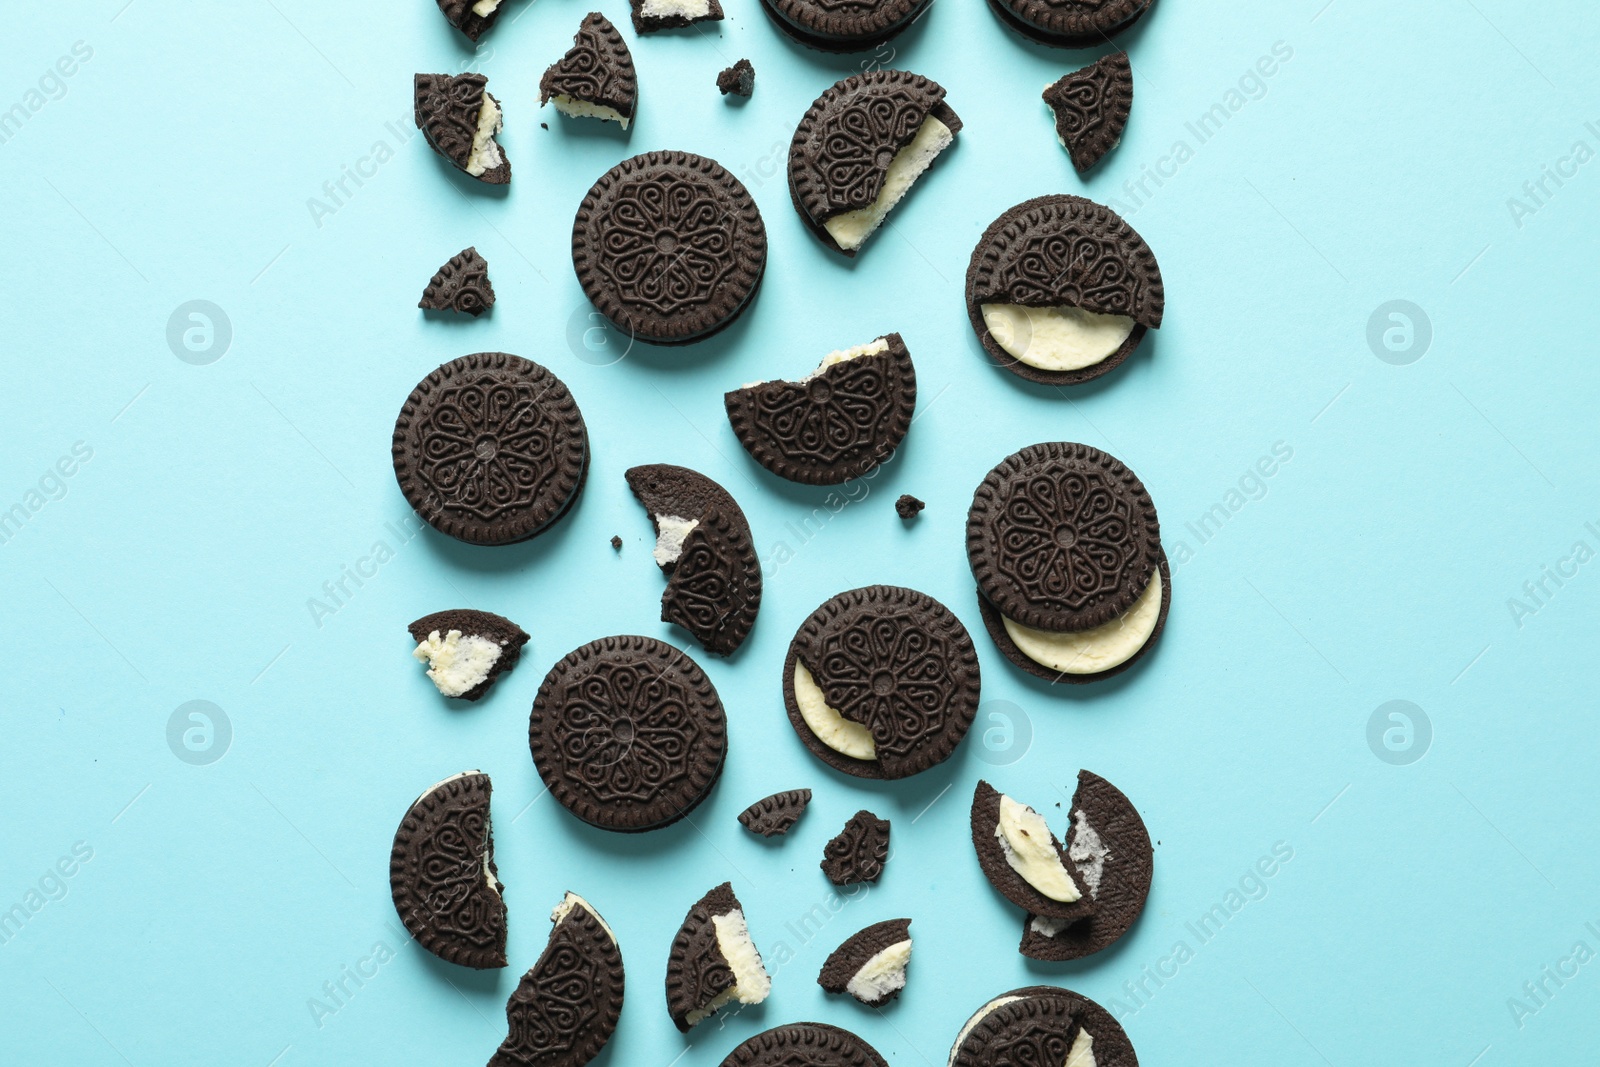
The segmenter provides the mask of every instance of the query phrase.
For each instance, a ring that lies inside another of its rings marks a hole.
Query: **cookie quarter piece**
[[[927,11],[932,0],[775,0],[762,0],[762,6],[779,28],[804,45],[821,51],[842,53],[868,50],[893,38],[905,30]]]
[[[625,130],[630,127],[636,108],[638,85],[631,54],[623,38],[610,21],[598,12],[591,12],[583,19],[568,52],[545,71],[540,83],[540,106],[553,102],[558,111],[574,118],[587,117],[616,122]]]
[[[392,461],[401,491],[417,514],[442,533],[475,545],[502,545],[524,540],[545,531],[571,507],[582,490],[588,467],[588,437],[582,415],[564,383],[546,368],[517,356],[488,351],[464,356],[439,367],[419,383],[401,409],[392,438]]]
[[[722,1062],[721,1067],[887,1067],[883,1057],[867,1042],[853,1033],[827,1024],[812,1022],[801,1022],[777,1027],[755,1035],[736,1047]]]
[[[863,809],[851,818],[840,833],[827,843],[820,866],[826,877],[836,886],[877,882],[882,875],[889,853],[890,823]]]
[[[551,914],[553,926],[545,948],[535,965],[522,977],[507,1004],[508,1036],[488,1063],[490,1067],[583,1067],[597,1056],[614,1033],[623,1004],[625,980],[623,962],[615,936],[608,924],[583,898],[569,891]]]
[[[396,832],[391,853],[390,880],[392,898],[401,921],[421,946],[448,962],[479,969],[506,967],[506,910],[494,862],[490,808],[491,782],[487,775],[475,770],[455,774],[433,785],[411,805]]]
[[[1087,67],[1068,74],[1046,87],[1041,97],[1053,113],[1058,140],[1068,152],[1078,173],[1086,173],[1119,144],[1131,111],[1134,87],[1131,66],[1125,53],[1118,52],[1106,56]]]
[[[455,75],[418,73],[414,79],[414,121],[434,151],[468,175],[486,184],[503,185],[510,182],[511,167],[495,137],[503,127],[502,111],[498,102],[486,89],[487,76],[476,73]]]
[[[904,918],[877,923],[852,935],[826,959],[818,979],[819,985],[829,993],[847,993],[862,1004],[876,1006],[897,998],[905,986],[912,947],[909,929],[912,920]]]
[[[1033,986],[1009,991],[986,1002],[962,1026],[948,1060],[948,1067],[1010,1067],[1017,1064],[1060,1065],[1064,1067],[1138,1067],[1138,1058],[1123,1028],[1107,1010],[1095,1002],[1075,992],[1051,986]]]
[[[1025,379],[1047,385],[1074,385],[1097,378],[1120,365],[1139,345],[1148,329],[1160,327],[1164,310],[1164,288],[1157,260],[1140,235],[1112,209],[1080,197],[1062,194],[1034,198],[1009,209],[984,231],[970,259],[964,288],[969,319],[982,347],[994,363]]]
[[[1083,875],[1070,862],[1067,849],[1050,831],[1043,816],[1033,809],[995,790],[988,782],[980,780],[976,787],[970,814],[971,836],[980,866],[991,885],[1007,900],[1033,914],[1067,922],[1079,920],[1095,913],[1095,900],[1084,885]]]
[[[594,184],[576,212],[572,238],[573,265],[580,285],[595,308],[623,334],[655,345],[678,345],[700,340],[730,325],[742,313],[759,288],[767,259],[767,238],[760,212],[745,186],[715,161],[687,152],[655,151],[635,156],[616,165]]]
[[[719,0],[630,0],[632,22],[636,33],[645,34],[685,27],[701,22],[720,21],[725,17]]]
[[[516,667],[522,648],[530,638],[518,625],[502,616],[473,609],[454,609],[430,614],[410,624],[408,630],[416,645],[412,654],[417,661],[428,664],[427,675],[444,697],[475,701],[484,696],[499,677]]]
[[[726,656],[737,650],[749,635],[759,610],[762,590],[761,568],[743,511],[722,486],[699,472],[667,463],[635,466],[624,473],[631,489],[648,514],[658,537],[652,556],[669,580],[661,601],[661,619],[687,629],[710,654]]]
[[[799,215],[827,247],[853,257],[932,163],[954,140],[963,123],[945,101],[945,89],[930,79],[905,71],[876,70],[844,78],[819,96],[800,122],[790,145],[787,170],[791,198]]]
[[[666,826],[684,817],[704,800],[720,776],[728,745],[724,709],[713,686],[696,663],[680,650],[647,636],[604,637],[572,651],[552,668],[541,685],[530,714],[529,745],[535,766],[554,798],[585,823],[616,832],[640,832]]]
[[[482,35],[490,30],[498,19],[506,0],[437,0],[438,6],[448,22],[475,43]]]
[[[812,791],[808,789],[799,789],[773,794],[751,805],[738,816],[738,820],[749,832],[768,838],[787,834],[799,820],[806,810],[812,798]]]
[[[754,383],[725,394],[725,409],[736,437],[754,459],[775,475],[807,485],[834,485],[859,477],[888,461],[905,437],[916,409],[916,379],[911,357],[898,333],[890,333],[867,343],[827,354],[813,373],[797,381],[778,380]]]
[[[1012,30],[1045,44],[1066,47],[1086,47],[1099,45],[1133,25],[1154,5],[1155,0],[988,0],[992,9]]]
[[[488,265],[474,247],[468,247],[441,266],[431,279],[417,307],[426,310],[451,311],[478,317],[491,309],[495,301],[495,295],[488,276]]]
[[[769,995],[772,983],[748,930],[742,907],[726,882],[710,890],[690,910],[672,944],[666,974],[666,997],[670,1016],[678,1029],[684,1033],[735,1000],[742,1004],[759,1004]]]

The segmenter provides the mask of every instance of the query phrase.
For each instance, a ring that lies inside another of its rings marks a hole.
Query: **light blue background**
[[[713,30],[635,40],[620,0],[602,5],[635,50],[642,105],[631,137],[539,112],[536,84],[588,7],[517,0],[477,54],[506,110],[515,185],[501,198],[451,172],[410,132],[411,73],[461,68],[472,57],[430,4],[89,2],[8,10],[0,110],[81,41],[94,53],[0,148],[4,475],[0,508],[19,502],[78,441],[93,454],[0,550],[0,590],[11,632],[1,786],[0,909],[21,901],[78,841],[94,854],[0,951],[0,1061],[96,1064],[483,1063],[503,1035],[503,1000],[544,943],[545,913],[567,887],[588,895],[620,933],[631,983],[608,1064],[710,1066],[760,1028],[813,1017],[859,1030],[897,1067],[939,1067],[961,1022],[988,996],[1025,983],[1063,982],[1118,1009],[1146,1064],[1578,1063],[1600,1036],[1600,963],[1588,962],[1539,1006],[1522,991],[1582,943],[1600,952],[1593,703],[1600,563],[1590,562],[1517,625],[1507,601],[1597,533],[1595,248],[1600,161],[1531,201],[1521,187],[1600,134],[1595,12],[1577,2],[1294,0],[1162,4],[1123,43],[1137,68],[1135,112],[1122,145],[1087,183],[1075,176],[1038,100],[1040,86],[1095,55],[1024,44],[976,0],[943,0],[882,59],[939,79],[966,128],[854,265],[825,253],[791,210],[780,164],[793,127],[814,96],[861,61],[800,50],[744,0]],[[795,558],[769,572],[759,625],[732,662],[699,655],[729,710],[732,748],[720,787],[689,823],[633,839],[585,829],[541,793],[526,747],[526,712],[544,671],[575,645],[614,632],[684,637],[655,621],[662,582],[623,469],[654,460],[686,464],[723,481],[747,510],[764,559],[785,542]],[[972,488],[1015,447],[1052,438],[1104,446],[1140,472],[1162,511],[1169,553],[1188,545],[1160,650],[1128,679],[1082,692],[1049,691],[1005,664],[982,635],[960,534]],[[833,776],[800,747],[782,714],[778,670],[792,630],[827,595],[873,582],[910,584],[947,602],[977,634],[986,698],[1019,706],[1032,742],[1018,762],[992,706],[956,759],[887,788]],[[734,329],[690,350],[636,350],[614,366],[566,339],[586,310],[565,251],[574,208],[592,180],[624,155],[659,147],[705,152],[745,178],[763,211],[772,245],[764,290]],[[547,537],[499,551],[390,532],[407,514],[387,456],[392,420],[409,388],[440,361],[495,348],[537,359],[567,380],[590,425],[594,458],[582,504]],[[1066,395],[986,366],[964,318],[961,277],[980,229],[1014,201],[1061,190],[1121,203],[1162,262],[1167,325],[1111,378]],[[969,790],[980,775],[1050,811],[1081,765],[1108,776],[1134,798],[1159,846],[1148,912],[1118,948],[1077,966],[1033,966],[1015,952],[1021,918],[985,885],[966,840]],[[770,478],[737,447],[721,411],[726,387],[808,371],[823,352],[901,330],[918,364],[921,413],[899,457],[805,544],[788,529],[827,495]],[[433,780],[471,766],[493,774],[499,864],[511,910],[511,969],[483,976],[439,963],[398,938],[385,875],[392,831],[409,801]],[[689,903],[731,878],[768,960],[789,951],[766,1006],[680,1039],[662,1005],[666,948]],[[461,604],[505,612],[534,635],[520,668],[478,706],[447,706],[408,658],[407,621]],[[881,1014],[823,996],[813,979],[825,955],[854,928],[911,915],[918,945],[906,996]],[[830,890],[815,867],[825,840],[862,805],[894,819],[895,855],[882,882],[803,942],[791,928]],[[484,322],[427,321],[413,306],[434,267],[469,242],[488,257],[500,303]],[[232,321],[232,347],[207,367],[179,361],[164,340],[169,315],[192,298],[215,301]],[[1368,316],[1389,299],[1414,300],[1432,321],[1432,348],[1407,367],[1380,361],[1366,343]],[[1432,749],[1410,766],[1384,763],[1367,746],[1368,717],[1389,699],[1413,700],[1432,721]],[[209,767],[181,763],[165,741],[174,708],[213,700],[232,721],[232,747]],[[806,785],[818,796],[796,833],[774,848],[743,833],[733,816],[769,790]],[[1293,455],[1203,546],[1185,530],[1280,441]],[[1294,853],[1205,945],[1188,929],[1281,841]],[[1204,145],[1187,129],[1280,42],[1292,52]],[[306,603],[382,539],[395,555],[318,626]],[[318,225],[307,202],[382,141],[396,153]],[[307,1002],[382,945],[396,955],[318,1026]],[[730,106],[711,81],[740,55],[759,71],[754,99]],[[1123,189],[1180,141],[1192,154],[1138,202]],[[890,507],[907,490],[930,505],[908,529]]]

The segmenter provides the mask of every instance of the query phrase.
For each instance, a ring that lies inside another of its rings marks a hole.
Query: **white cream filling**
[[[867,960],[846,985],[846,991],[858,1000],[870,1004],[875,1004],[891,994],[904,988],[907,980],[906,973],[912,949],[911,938],[884,948]]]
[[[1136,325],[1133,319],[1122,315],[1105,315],[1070,306],[1048,307],[1027,307],[1011,304],[982,304],[981,309],[985,325],[991,336],[1002,349],[1024,364],[1046,371],[1071,371],[1094,365],[1114,354],[1128,338]]]
[[[500,6],[501,0],[478,0],[471,9],[474,14],[480,17],[486,17],[493,13]]]
[[[676,562],[681,555],[684,542],[690,533],[698,524],[698,520],[669,515],[656,515],[655,519],[658,531],[657,543],[653,551],[653,557],[658,566],[664,567],[669,564]]]
[[[710,13],[710,0],[645,0],[640,10],[642,18],[663,18],[678,16],[688,19],[703,18]]]
[[[1074,865],[1092,897],[1096,896],[1103,877],[1105,863],[1110,851],[1093,827],[1088,822],[1086,814],[1081,808],[1072,813],[1073,825],[1072,840],[1068,847],[1068,858]]]
[[[855,250],[860,248],[938,155],[953,142],[954,133],[936,117],[928,116],[911,142],[899,151],[890,162],[879,195],[871,205],[827,219],[822,225],[842,249]]]
[[[553,910],[551,914],[551,922],[558,925],[576,908],[580,907],[595,919],[604,930],[613,943],[617,944],[616,934],[594,908],[582,897],[569,891],[565,894],[564,898]]]
[[[1018,650],[1030,659],[1052,670],[1067,674],[1083,675],[1100,673],[1120,665],[1134,656],[1149,641],[1159,619],[1164,583],[1157,569],[1136,602],[1123,616],[1088,630],[1058,633],[1034,629],[1002,615],[1005,629]]]
[[[557,110],[566,115],[577,118],[590,117],[619,123],[623,129],[627,129],[631,120],[612,107],[582,100],[566,94],[557,94],[550,98]]]
[[[1023,999],[1019,996],[1008,995],[995,998],[984,1005],[975,1013],[969,1019],[959,1032],[951,1050],[947,1067],[954,1064],[957,1055],[970,1032],[985,1018],[994,1011],[1005,1005]]]
[[[1044,817],[1030,807],[1002,794],[995,835],[1001,845],[1008,865],[1031,886],[1049,899],[1071,904],[1082,896],[1062,862]]]
[[[493,99],[485,92],[480,109],[477,126],[465,169],[468,174],[476,177],[501,165],[503,161],[500,148],[494,138],[502,127],[502,115],[500,109]]]
[[[1030,927],[1033,931],[1048,937],[1053,937],[1059,934],[1072,924],[1066,920],[1043,916],[1035,916],[1031,919]]]
[[[1068,1053],[1064,1067],[1096,1067],[1096,1062],[1092,1047],[1093,1039],[1087,1030],[1080,1028]]]
[[[760,954],[749,934],[742,910],[735,910],[724,914],[713,916],[719,951],[729,966],[734,978],[734,984],[703,1007],[687,1014],[686,1021],[691,1027],[706,1019],[722,1007],[736,1000],[743,1004],[758,1004],[765,1000],[771,990],[771,979],[764,967]]]
[[[832,351],[825,356],[815,370],[798,380],[780,380],[785,384],[797,385],[806,384],[834,365],[865,356],[879,355],[888,351],[889,345],[887,339],[881,337],[870,342],[845,349]],[[745,389],[754,388],[767,384],[767,381],[759,381],[744,384],[741,388]]]
[[[447,697],[459,697],[483,682],[488,676],[501,654],[501,645],[480,636],[464,636],[461,631],[452,629],[443,637],[436,629],[413,650],[414,659],[430,664],[426,673],[441,694]]]
[[[849,757],[862,760],[876,759],[875,743],[867,726],[844,718],[839,712],[828,705],[824,695],[806,666],[797,659],[793,675],[793,686],[797,705],[806,724],[820,741],[829,748]]]

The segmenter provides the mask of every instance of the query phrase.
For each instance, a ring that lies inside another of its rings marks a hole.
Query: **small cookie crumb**
[[[716,80],[717,87],[724,96],[732,94],[743,97],[750,97],[753,92],[755,73],[753,66],[748,59],[740,59],[736,63],[720,72]]]
[[[902,494],[895,503],[895,509],[900,518],[907,521],[913,520],[926,506],[925,502],[908,494]]]
[[[615,535],[610,539],[610,543],[614,550],[620,552],[623,546],[623,542],[619,535]]]

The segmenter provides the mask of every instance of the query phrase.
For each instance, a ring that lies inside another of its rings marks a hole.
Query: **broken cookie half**
[[[510,182],[511,167],[495,137],[504,126],[500,103],[486,90],[487,76],[477,73],[455,75],[418,73],[414,79],[414,120],[435,152],[469,175],[486,184],[503,185]]]
[[[906,985],[907,971],[912,949],[912,940],[909,933],[910,919],[902,918],[877,923],[852,935],[827,958],[818,978],[819,985],[827,992],[848,994],[864,1005],[877,1006],[896,998]]]
[[[720,484],[695,471],[665,463],[634,467],[624,473],[632,491],[648,513],[658,536],[653,557],[669,580],[662,598],[661,620],[682,626],[712,655],[730,655],[749,635],[759,609],[762,588],[760,564],[744,512]]]
[[[413,658],[428,665],[427,675],[442,696],[475,702],[486,694],[498,677],[516,667],[522,648],[530,638],[518,625],[503,616],[473,609],[454,609],[431,614],[414,621],[408,628],[414,642]]]
[[[1134,87],[1131,66],[1125,53],[1112,53],[1085,68],[1069,73],[1045,88],[1042,98],[1053,113],[1058,140],[1068,152],[1076,170],[1081,174],[1088,171],[1119,144],[1131,111]]]
[[[491,784],[488,775],[472,769],[446,778],[426,790],[409,808],[396,833],[391,852],[390,882],[392,899],[402,922],[421,947],[449,962],[480,969],[506,967],[506,909],[494,861],[490,807]]]
[[[666,974],[666,1001],[672,1021],[684,1033],[733,1001],[747,1005],[762,1003],[771,991],[771,980],[748,930],[742,907],[726,882],[709,891],[690,910],[673,942]]]
[[[599,12],[591,12],[583,20],[567,53],[545,71],[540,83],[540,104],[553,103],[559,112],[574,118],[588,117],[616,122],[625,130],[631,126],[637,102],[637,79],[630,51],[614,25]]]
[[[994,789],[987,781],[980,781],[976,787],[970,815],[971,836],[981,868],[992,886],[1006,899],[1035,915],[1062,921],[1078,921],[1094,913],[1095,902],[1086,885],[1084,872],[1070,860],[1067,847],[1053,836],[1043,816],[1033,809]]]
[[[469,246],[442,265],[430,280],[417,307],[426,310],[451,311],[478,317],[491,309],[495,301],[495,294],[488,276],[488,264],[474,247]]]

